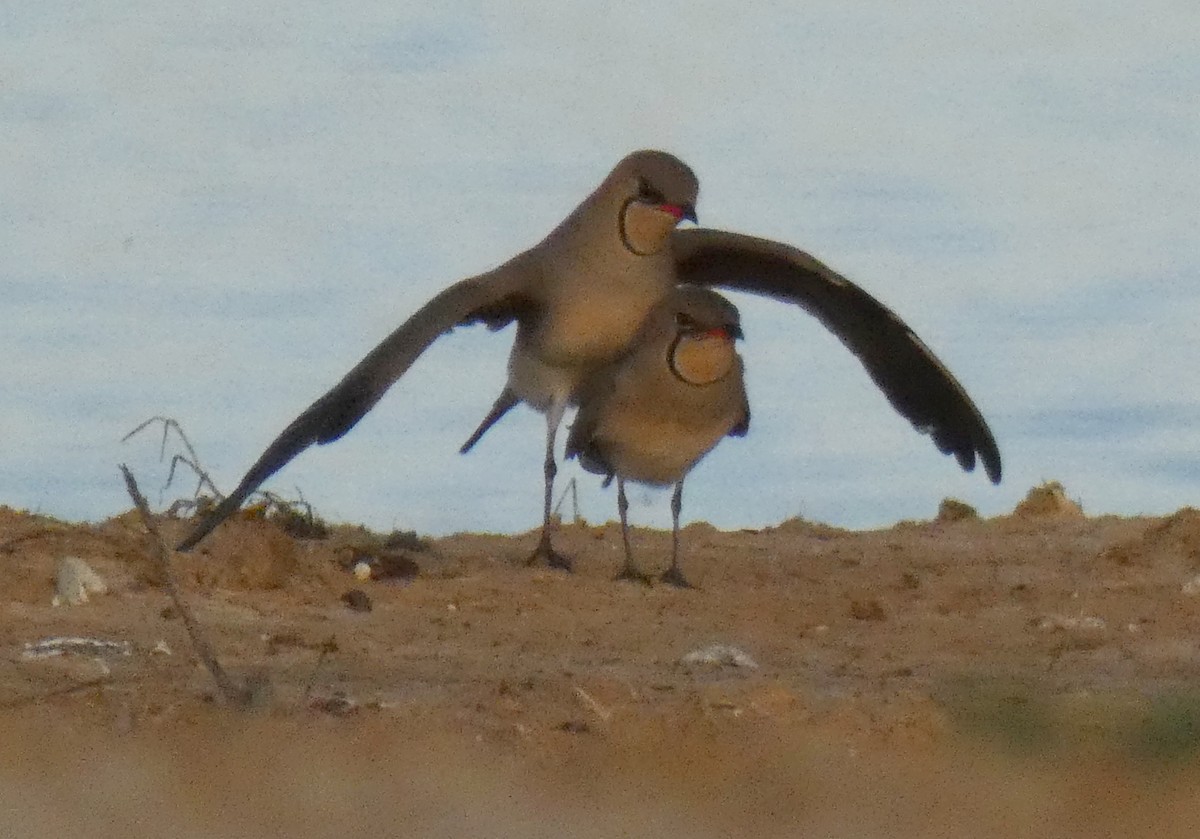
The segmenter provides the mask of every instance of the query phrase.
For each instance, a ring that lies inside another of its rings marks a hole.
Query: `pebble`
[[[352,589],[343,594],[342,601],[348,608],[354,611],[365,612],[370,612],[372,609],[372,603],[370,598],[366,593],[359,589]]]
[[[730,666],[757,669],[759,664],[744,651],[733,646],[720,644],[712,644],[693,651],[683,656],[680,660],[680,664],[687,665]]]
[[[82,637],[58,636],[35,642],[28,642],[23,645],[22,657],[26,659],[41,659],[67,655],[77,655],[97,657],[104,656],[130,656],[133,652],[133,646],[131,642]]]
[[[52,606],[69,605],[73,606],[87,603],[91,594],[107,594],[108,587],[104,580],[82,559],[74,556],[67,556],[57,559],[56,578],[56,593],[52,600]]]

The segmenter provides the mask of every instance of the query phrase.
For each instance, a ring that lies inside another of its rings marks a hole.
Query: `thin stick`
[[[558,502],[555,506],[552,512],[553,515],[560,515],[559,512],[565,502],[569,493],[572,500],[573,516],[572,523],[578,525],[582,520],[579,509],[576,479],[572,477],[563,491]]]
[[[206,485],[219,500],[224,497],[210,477],[200,464],[200,460],[194,448],[182,427],[174,418],[157,415],[146,420],[124,436],[120,442],[126,442],[155,422],[162,423],[162,435],[160,445],[160,461],[165,460],[165,451],[170,430],[174,429],[186,450],[187,456],[177,454],[172,459],[167,480],[163,488],[164,492],[170,485],[174,478],[177,465],[182,463],[190,467],[198,476],[198,485],[194,495],[198,495],[201,489]]]
[[[319,674],[329,654],[337,651],[338,647],[335,638],[331,636],[322,644],[317,661],[314,666],[311,674],[305,686],[301,702],[301,706],[307,706],[309,702]]]
[[[248,707],[252,699],[251,692],[246,688],[235,684],[222,667],[200,626],[183,600],[170,560],[170,553],[131,472],[122,463],[119,468],[123,474],[127,490],[139,513],[143,523],[154,539],[156,557],[161,569],[164,581],[163,585],[179,613],[197,655],[211,674],[226,702],[236,707]]]
[[[104,676],[80,683],[59,688],[34,696],[21,697],[0,702],[0,709],[13,710],[29,705],[35,704],[51,698],[66,696],[94,687],[102,687],[109,683],[108,677]]]

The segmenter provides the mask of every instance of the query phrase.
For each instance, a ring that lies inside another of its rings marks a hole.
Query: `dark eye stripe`
[[[658,190],[649,184],[645,178],[639,178],[638,183],[638,197],[642,200],[648,203],[660,204],[667,203],[664,195]]]

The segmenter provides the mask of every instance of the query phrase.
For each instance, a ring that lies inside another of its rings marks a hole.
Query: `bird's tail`
[[[520,401],[519,397],[506,386],[495,402],[488,414],[467,441],[460,447],[460,453],[466,454],[489,429]]]

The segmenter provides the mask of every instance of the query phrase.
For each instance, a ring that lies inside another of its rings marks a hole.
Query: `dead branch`
[[[338,651],[338,645],[335,637],[331,636],[322,643],[317,660],[307,681],[302,695],[301,706],[307,706],[311,698],[319,674],[329,654],[333,653]]]
[[[164,490],[169,487],[174,477],[177,466],[182,463],[192,469],[198,479],[197,486],[193,493],[193,499],[198,498],[202,489],[207,486],[210,492],[219,500],[224,497],[208,474],[197,461],[185,455],[175,454],[172,458]]]
[[[179,613],[197,655],[213,677],[221,694],[227,703],[235,707],[248,707],[253,699],[253,693],[247,687],[237,685],[221,666],[202,629],[182,597],[170,559],[170,553],[131,472],[122,463],[119,468],[123,474],[127,490],[137,509],[144,525],[153,538],[156,558],[160,567],[164,581],[163,585]]]
[[[40,694],[15,698],[0,702],[0,709],[7,710],[14,710],[25,706],[37,704],[49,699],[67,696],[95,687],[101,688],[109,684],[110,679],[106,676],[92,679],[79,683],[62,687]]]
[[[191,468],[198,478],[197,487],[193,494],[193,499],[198,498],[202,489],[206,486],[219,500],[224,497],[201,464],[198,455],[179,422],[173,418],[157,415],[141,423],[122,438],[121,443],[126,442],[145,429],[156,422],[162,424],[162,435],[160,443],[160,462],[164,460],[169,432],[173,429],[185,448],[187,455],[176,454],[172,457],[167,479],[162,489],[163,493],[170,486],[175,476],[177,466],[181,463]]]
[[[160,447],[160,460],[165,459],[165,451],[169,430],[174,428],[192,459],[198,462],[198,456],[178,421],[173,418],[157,415],[148,419],[129,432],[122,438],[121,443],[125,442],[155,422],[162,422],[163,429]]]
[[[572,523],[577,525],[582,523],[583,520],[580,514],[578,501],[577,486],[576,480],[573,476],[564,489],[562,494],[558,502],[553,509],[552,514],[558,517],[560,508],[562,507],[569,493],[572,500],[572,508],[573,514]]]

